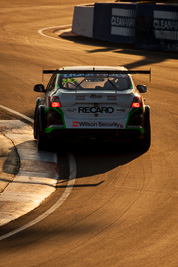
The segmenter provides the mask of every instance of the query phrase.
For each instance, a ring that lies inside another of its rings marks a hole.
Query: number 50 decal
[[[64,78],[62,82],[65,83],[70,83],[68,82],[72,83],[76,82],[76,79],[74,78],[65,78],[65,80]]]

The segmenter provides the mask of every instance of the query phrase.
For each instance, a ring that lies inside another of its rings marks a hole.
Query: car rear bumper
[[[143,137],[143,128],[138,128],[136,129],[124,129],[120,130],[112,129],[74,129],[76,130],[70,129],[53,129],[50,133],[46,133],[46,135],[49,139],[53,139],[61,141],[65,140],[68,141],[82,141],[95,139],[99,141],[106,141],[110,142],[121,141],[130,141],[134,139],[142,139]]]

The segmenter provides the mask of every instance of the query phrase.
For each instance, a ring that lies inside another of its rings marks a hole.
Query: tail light
[[[55,96],[51,96],[50,98],[49,96],[49,106],[55,108],[61,107],[61,106],[60,102],[59,97]]]
[[[132,108],[138,108],[143,107],[143,105],[142,98],[140,97],[134,97],[132,104]]]

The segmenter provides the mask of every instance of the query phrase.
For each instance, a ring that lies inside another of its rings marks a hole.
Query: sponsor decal
[[[116,100],[117,99],[115,95],[114,96],[110,95],[112,96],[107,96],[107,100]]]
[[[158,39],[177,40],[178,40],[178,12],[165,11],[161,11],[155,10],[154,13],[154,18],[153,25],[155,33],[155,37]]]
[[[79,122],[77,121],[73,121],[72,126],[73,127],[78,127],[79,126]]]
[[[62,77],[65,78],[79,77],[84,77],[84,73],[78,73],[80,74],[74,73],[71,73],[67,74],[63,74]]]
[[[83,128],[81,127],[88,128],[112,128],[123,129],[124,127],[121,123],[113,122],[83,122],[73,121],[73,127],[79,127]]]
[[[76,98],[76,100],[85,100],[85,96],[81,95],[77,95]]]
[[[91,98],[97,99],[95,98],[100,99],[102,98],[102,95],[91,94],[90,97]]]
[[[79,126],[82,127],[97,127],[98,123],[96,122],[79,122]]]
[[[113,8],[112,8],[111,27],[111,34],[113,35],[128,36],[133,37],[135,34],[135,23],[136,11],[131,9]]]
[[[70,82],[71,83],[77,82],[78,81],[74,78],[66,78],[62,80],[62,83],[66,84]]]
[[[105,128],[110,127],[108,128],[113,127],[118,129],[122,129],[123,127],[123,125],[119,123],[107,123],[99,122],[99,127],[105,127],[103,128],[107,127]]]
[[[78,107],[78,113],[112,113],[114,112],[114,108],[110,107]]]

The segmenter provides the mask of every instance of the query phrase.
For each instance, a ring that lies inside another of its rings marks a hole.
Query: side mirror
[[[43,84],[38,84],[34,86],[34,91],[37,92],[45,92],[45,88]]]
[[[140,93],[146,93],[147,91],[147,87],[144,85],[137,85],[137,88]]]

